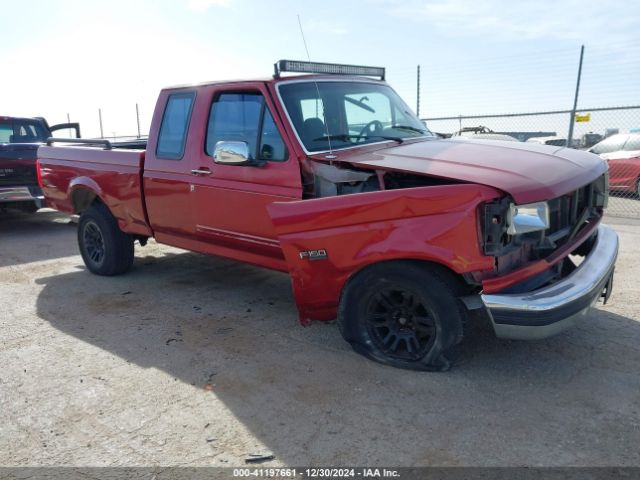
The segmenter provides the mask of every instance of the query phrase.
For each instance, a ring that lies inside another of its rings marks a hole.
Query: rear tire
[[[121,274],[129,270],[132,265],[134,257],[134,240],[132,236],[121,231],[118,226],[117,221],[105,205],[98,203],[92,205],[81,214],[78,226],[78,242],[81,254],[85,264],[92,273],[107,276]]]
[[[461,342],[463,338],[466,313],[457,297],[465,292],[464,286],[453,274],[438,266],[431,267],[408,261],[394,261],[371,266],[353,277],[344,289],[338,312],[338,326],[343,336],[352,346],[355,351],[378,362],[404,369],[432,371],[444,371],[451,367],[455,358],[454,346]]]

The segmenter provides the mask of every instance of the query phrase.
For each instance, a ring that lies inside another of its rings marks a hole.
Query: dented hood
[[[570,192],[596,179],[608,169],[606,164],[599,156],[586,152],[567,148],[512,142],[459,139],[434,139],[395,146],[374,151],[347,154],[338,159],[356,166],[418,174],[486,185],[497,188],[509,194],[519,204],[551,199]]]

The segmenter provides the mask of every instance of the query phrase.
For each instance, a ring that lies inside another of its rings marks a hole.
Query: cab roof
[[[272,77],[267,77],[247,79],[238,79],[222,80],[206,81],[188,84],[181,84],[165,87],[161,90],[172,90],[203,87],[215,85],[222,85],[239,84],[254,83],[275,84],[293,81],[354,81],[381,84],[386,84],[385,81],[363,76],[343,75],[329,75],[307,74],[282,76],[276,78]]]

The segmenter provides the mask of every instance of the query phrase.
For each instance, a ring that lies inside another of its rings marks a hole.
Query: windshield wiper
[[[324,135],[320,137],[316,138],[315,138],[311,141],[332,140],[341,140],[346,141],[352,138],[360,138],[360,136],[358,135],[342,134],[334,134],[330,135]]]
[[[335,134],[333,135],[326,135],[314,139],[311,141],[332,140],[338,140],[347,141],[353,138],[359,139],[380,138],[386,140],[391,140],[396,141],[399,143],[403,143],[403,139],[399,137],[380,135],[370,135],[364,136],[352,134]]]
[[[425,134],[426,130],[407,125],[394,125],[390,127],[396,129],[402,129],[411,131],[416,132],[421,134]]]
[[[381,135],[368,135],[364,137],[359,137],[362,138],[366,139],[373,138],[379,138],[387,140],[391,140],[396,141],[400,144],[404,142],[404,139],[400,137],[389,136]]]

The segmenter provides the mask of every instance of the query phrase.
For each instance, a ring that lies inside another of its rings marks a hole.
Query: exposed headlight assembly
[[[549,208],[547,202],[538,202],[534,203],[520,205],[510,204],[506,220],[507,230],[507,234],[512,235],[516,235],[545,230],[550,227],[549,214]]]

